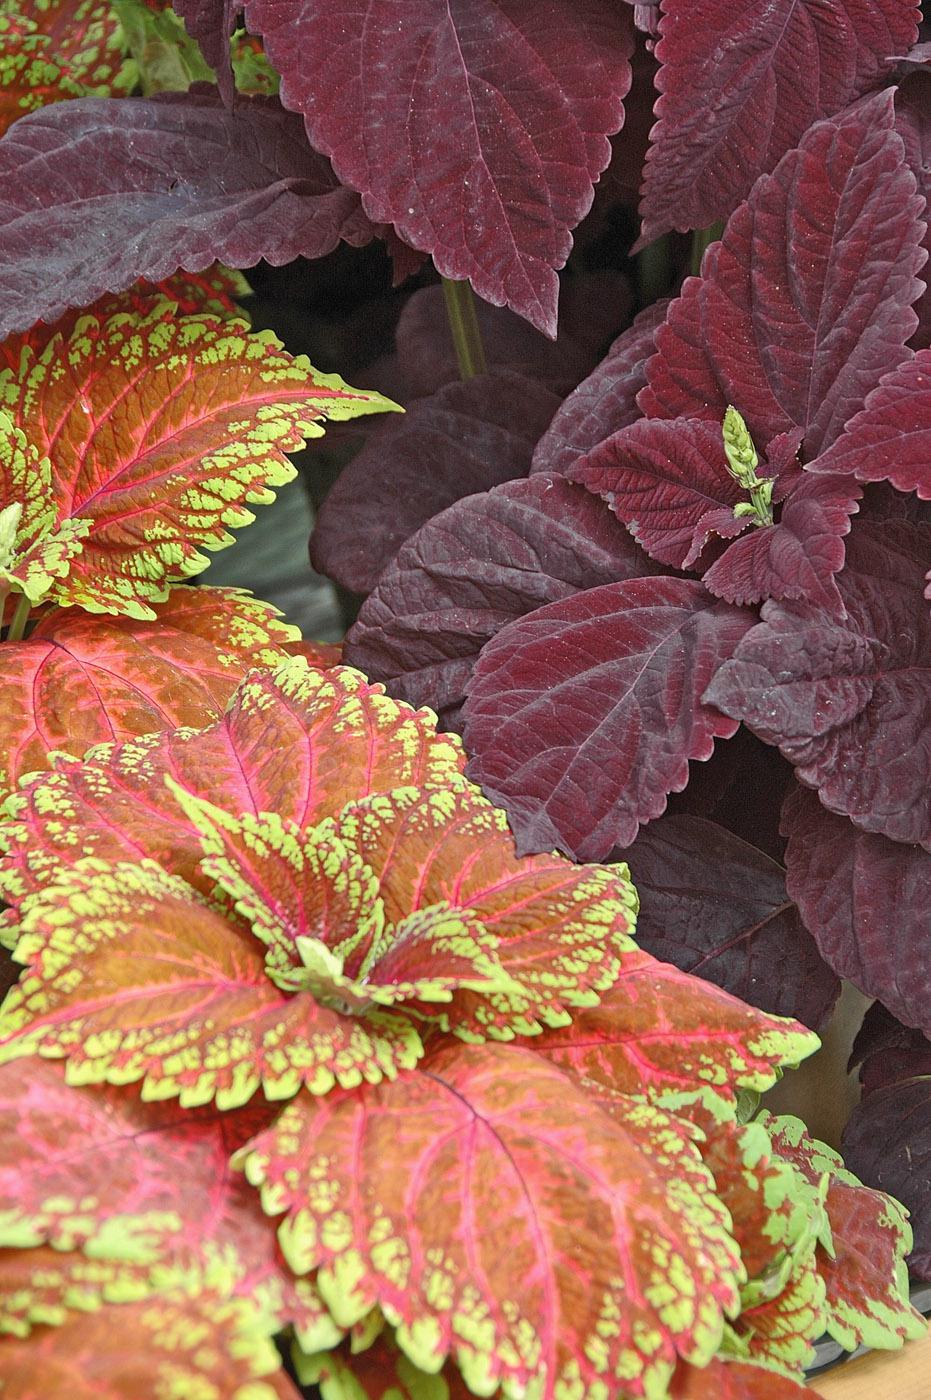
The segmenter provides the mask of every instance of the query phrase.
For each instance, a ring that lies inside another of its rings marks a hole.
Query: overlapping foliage
[[[929,880],[928,441],[929,84],[915,0],[788,0],[743,10],[711,0],[473,0],[457,3],[317,0],[14,0],[0,22],[5,91],[0,146],[0,578],[4,696],[0,784],[10,793],[0,834],[8,992],[0,1014],[0,1373],[11,1396],[210,1394],[264,1400],[318,1383],[326,1400],[372,1395],[784,1400],[801,1395],[812,1342],[825,1329],[843,1345],[895,1346],[922,1329],[905,1298],[910,1229],[897,1202],[864,1187],[793,1119],[746,1118],[751,1098],[812,1049],[844,975],[881,1000],[860,1037],[866,1097],[847,1133],[855,1164],[908,1201],[920,1233],[912,1264],[927,1269],[927,1203],[917,1182],[927,1134],[923,892]],[[248,594],[178,587],[293,473],[285,455],[336,421],[393,406],[312,369],[240,317],[238,268],[315,256],[384,239],[400,280],[424,261],[486,297],[476,379],[456,385],[436,287],[410,298],[396,337],[412,413],[373,434],[324,509],[313,558],[367,599],[348,656],[404,700],[433,705],[466,745],[310,646]],[[725,225],[679,294],[648,304],[653,252],[640,264],[641,315],[622,276],[571,270],[559,340],[547,346],[511,312],[554,336],[558,277],[582,218],[590,247],[615,237],[640,182],[641,248],[661,234]],[[628,847],[643,898],[639,946],[632,941],[636,897],[616,847]],[[289,1374],[271,1340],[292,1344]]]

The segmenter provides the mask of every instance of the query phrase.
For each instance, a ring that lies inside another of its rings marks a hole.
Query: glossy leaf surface
[[[466,710],[466,748],[473,754],[468,771],[509,814],[521,850],[560,848],[586,859],[603,857],[613,846],[631,844],[640,823],[662,814],[668,793],[686,786],[689,760],[710,758],[716,737],[730,737],[738,726],[700,699],[714,675],[752,625],[752,615],[712,599],[696,581],[664,578],[635,580],[592,589],[512,623],[485,648],[470,686]]]

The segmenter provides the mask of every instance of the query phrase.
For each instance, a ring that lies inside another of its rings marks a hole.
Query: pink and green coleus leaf
[[[222,1395],[227,1400],[298,1400],[299,1393],[282,1370],[278,1353],[251,1304],[227,1297],[208,1280],[182,1278],[158,1296],[101,1306],[89,1312],[73,1314],[59,1326],[38,1328],[29,1338],[0,1340],[0,1370],[4,1377],[4,1400],[161,1400],[166,1395]]]
[[[232,815],[273,811],[279,818],[307,828],[335,815],[354,799],[404,786],[443,786],[462,771],[464,756],[458,740],[436,733],[434,716],[395,702],[353,669],[338,667],[324,673],[297,655],[267,674],[254,673],[235,690],[224,716],[205,728],[174,730],[117,746],[105,745],[90,752],[85,763],[58,762],[58,771],[37,778],[9,802],[1,837],[8,854],[3,875],[5,897],[17,901],[72,865],[77,856],[94,856],[114,863],[146,856],[210,894],[214,882],[200,876],[200,834],[165,782],[167,776],[188,793]],[[202,590],[176,590],[171,597],[196,597]]]
[[[825,961],[868,996],[874,996],[907,1024],[931,1033],[931,975],[926,956],[928,910],[931,906],[931,852],[916,844],[907,844],[857,829],[848,819],[828,811],[813,793],[797,787],[783,805],[782,828],[786,838],[786,885]]]
[[[799,1381],[767,1367],[750,1362],[717,1356],[704,1368],[680,1364],[670,1384],[668,1400],[820,1400],[819,1393]]]
[[[43,36],[55,61],[63,66],[74,81],[82,84],[84,92],[100,96],[124,94],[134,85],[134,71],[126,61],[126,42],[117,8],[105,0],[13,0],[10,10],[19,22],[25,21],[32,31]]]
[[[56,60],[56,53],[50,52],[46,38],[34,32],[16,16],[5,14],[0,17],[0,135],[26,113],[53,103],[83,95],[83,89]]]
[[[280,664],[297,631],[279,620],[277,610],[239,590],[206,588],[171,590],[167,601],[156,605],[152,622],[126,618],[93,619],[73,609],[57,608],[43,613],[27,641],[3,644],[3,669],[0,678],[0,786],[7,791],[26,775],[49,767],[53,751],[80,757],[94,744],[116,741],[186,725],[205,724],[221,714],[247,668]]]
[[[828,809],[848,816],[860,829],[931,848],[931,620],[921,594],[928,557],[929,529],[900,522],[864,523],[849,538],[846,567],[836,580],[847,614],[842,618],[805,603],[766,603],[762,621],[747,634],[705,692],[706,701],[745,723],[766,742],[776,744],[796,769],[801,782],[816,789]]]
[[[780,433],[802,430],[807,461],[829,448],[884,374],[898,366],[917,321],[911,306],[923,289],[916,275],[923,263],[924,205],[894,126],[893,94],[890,89],[810,128],[770,175],[763,176],[730,219],[721,240],[708,249],[700,278],[689,279],[656,336],[657,352],[647,365],[647,385],[637,399],[648,418],[705,417],[721,422],[728,404],[739,407],[756,442],[764,445]],[[820,212],[815,224],[807,213],[813,208]]]
[[[735,1308],[742,1266],[693,1145],[679,1132],[664,1133],[665,1114],[640,1103],[623,1120],[599,1109],[585,1091],[528,1049],[500,1046],[438,1048],[414,1074],[364,1093],[337,1093],[319,1101],[303,1095],[236,1157],[272,1215],[286,1215],[278,1231],[286,1256],[298,1273],[317,1268],[317,1283],[339,1325],[349,1326],[377,1304],[394,1326],[400,1347],[424,1370],[435,1371],[451,1354],[469,1386],[488,1394],[498,1382],[508,1397],[532,1391],[550,1400],[570,1381],[581,1387],[622,1382],[630,1395],[662,1396],[678,1354],[700,1363],[710,1360],[721,1338],[724,1311]],[[504,1216],[516,1226],[507,1250],[490,1223]],[[386,1171],[387,1153],[404,1163],[404,1171]]]
[[[626,958],[616,983],[602,997],[598,1005],[576,1012],[570,1026],[543,1033],[533,1041],[533,1049],[564,1071],[625,1094],[644,1095],[654,1103],[675,1108],[679,1096],[687,1096],[699,1088],[710,1091],[716,1099],[733,1107],[741,1090],[765,1091],[777,1080],[783,1067],[792,1067],[817,1049],[818,1037],[796,1022],[766,1015],[716,987],[640,952]]]
[[[754,623],[753,614],[711,598],[698,581],[674,578],[642,578],[586,590],[511,623],[485,646],[471,682],[466,707],[466,744],[472,755],[468,771],[494,801],[507,809],[521,851],[560,848],[584,859],[602,859],[613,846],[631,844],[640,824],[662,814],[668,794],[686,786],[689,760],[710,758],[716,737],[732,737],[738,723],[701,699],[713,677]]]
[[[594,1003],[634,952],[630,937],[636,900],[622,868],[578,868],[556,857],[518,862],[502,815],[464,783],[442,791],[403,789],[351,804],[335,820],[304,830],[271,814],[234,818],[176,790],[176,796],[202,837],[201,883],[217,882],[212,901],[152,863],[109,865],[95,858],[81,860],[24,904],[16,957],[29,966],[0,1013],[8,1057],[34,1053],[67,1058],[71,1082],[142,1082],[145,1094],[198,1105],[215,1097],[221,1107],[241,1105],[261,1085],[271,1098],[289,1097],[304,1084],[315,1093],[377,1080],[414,1064],[423,1050],[416,1022],[431,1021],[468,1039],[505,1038],[568,1022],[568,1007]]]
[[[724,0],[666,0],[660,25],[657,118],[645,169],[641,209],[644,244],[670,229],[700,229],[729,214],[748,194],[757,177],[769,171],[818,119],[831,115],[880,82],[917,35],[919,7],[910,0],[825,0],[780,0],[768,6],[736,6]]]
[[[57,531],[68,521],[88,522],[80,553],[72,559],[66,578],[55,580],[49,594],[57,601],[89,610],[152,618],[152,603],[166,600],[169,582],[202,570],[208,561],[201,549],[217,550],[233,541],[226,528],[253,520],[248,504],[274,499],[274,489],[295,475],[284,453],[321,434],[320,419],[342,420],[391,407],[377,394],[349,389],[337,376],[319,376],[304,359],[292,359],[269,332],[252,335],[243,321],[171,316],[174,310],[156,300],[147,314],[80,317],[71,332],[34,351],[27,335],[19,348],[19,370],[0,373],[0,402],[38,455],[50,461],[47,496]]]
[[[795,1165],[812,1184],[828,1174],[826,1206],[830,1235],[818,1249],[818,1267],[826,1286],[826,1330],[848,1350],[861,1345],[882,1348],[897,1348],[907,1339],[924,1335],[927,1323],[909,1303],[907,1270],[904,1261],[913,1241],[905,1209],[890,1196],[862,1185],[844,1166],[840,1156],[824,1144],[809,1137],[800,1120],[763,1114],[760,1118],[778,1154]]]
[[[571,247],[570,231],[591,208],[594,182],[610,162],[609,137],[624,123],[623,99],[630,86],[633,37],[628,16],[609,0],[557,0],[543,11],[526,0],[471,0],[450,6],[443,0],[373,0],[362,26],[352,0],[281,7],[266,0],[250,0],[245,6],[248,29],[262,36],[268,56],[282,76],[282,101],[303,115],[312,147],[329,157],[340,179],[361,193],[369,217],[394,226],[404,241],[430,254],[443,276],[470,279],[479,295],[497,305],[506,304],[551,336],[556,332],[557,269],[564,264]]]
[[[24,1333],[32,1323],[57,1321],[72,1304],[69,1283],[80,1286],[80,1297],[91,1307],[108,1293],[107,1271],[95,1278],[92,1264],[110,1265],[119,1277],[133,1281],[141,1297],[155,1289],[166,1270],[199,1270],[224,1265],[230,1294],[250,1301],[273,1316],[272,1330],[292,1324],[307,1347],[331,1346],[340,1336],[311,1280],[296,1279],[282,1258],[274,1232],[254,1193],[229,1166],[229,1155],[270,1122],[272,1110],[264,1103],[225,1113],[140,1101],[136,1090],[106,1086],[85,1090],[67,1086],[61,1065],[38,1060],[0,1068],[0,1123],[4,1129],[0,1154],[0,1329]]]
[[[21,594],[33,606],[43,600],[69,572],[91,528],[91,521],[84,519],[66,519],[60,522],[52,493],[52,470],[48,457],[42,457],[4,413],[0,412],[0,500],[7,503],[0,510],[0,588],[6,594]]]
[[[298,256],[321,257],[343,241],[358,247],[376,236],[356,194],[339,184],[328,161],[308,146],[301,121],[269,97],[238,98],[235,111],[226,108],[215,89],[195,87],[194,91],[112,102],[94,98],[58,104],[20,119],[0,143],[0,258],[0,337],[30,328],[38,318],[52,322],[73,306],[85,306],[106,292],[122,291],[142,276],[158,282],[180,268],[198,273],[218,259],[235,267],[252,267],[262,256],[277,266]]]

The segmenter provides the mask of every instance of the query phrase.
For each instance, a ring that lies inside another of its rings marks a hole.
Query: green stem
[[[690,274],[697,277],[700,273],[702,260],[705,252],[709,246],[720,238],[723,232],[723,221],[717,221],[707,228],[693,231],[690,261]]]
[[[478,322],[474,295],[469,282],[443,278],[442,283],[448,320],[457,358],[461,380],[466,380],[487,373],[487,365]]]
[[[15,642],[23,640],[26,625],[32,606],[27,596],[23,593],[19,598],[7,634],[6,641]]]
[[[672,280],[671,238],[667,233],[641,250],[636,256],[636,274],[639,303],[641,307],[647,307],[668,293]]]

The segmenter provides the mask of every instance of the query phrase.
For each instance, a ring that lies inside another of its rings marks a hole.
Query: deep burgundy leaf
[[[426,524],[401,550],[365,604],[347,642],[345,661],[389,685],[394,696],[441,710],[461,702],[466,683],[483,645],[507,624],[543,605],[618,579],[637,578],[653,570],[650,562],[601,501],[566,480],[538,475],[463,500]]]
[[[806,472],[783,505],[777,524],[756,528],[731,544],[702,576],[708,591],[736,604],[756,603],[764,599],[803,599],[835,612],[842,611],[834,576],[843,565],[845,554],[844,537],[850,529],[850,515],[856,511],[861,492],[853,482],[842,476],[811,477]]]
[[[931,618],[921,596],[931,530],[901,522],[863,523],[849,538],[846,567],[836,580],[848,615],[842,619],[804,603],[766,603],[762,622],[749,633],[706,691],[704,698],[737,720],[743,720],[766,742],[777,744],[806,786],[814,787],[829,810],[848,815],[861,829],[884,834],[894,840],[931,845]]]
[[[758,444],[792,428],[803,428],[808,461],[831,444],[883,374],[898,365],[917,321],[911,306],[923,287],[915,276],[922,263],[923,202],[893,126],[893,93],[883,92],[838,117],[814,125],[770,176],[762,177],[730,219],[722,240],[706,252],[702,277],[687,280],[657,336],[657,352],[647,366],[648,385],[637,398],[641,409],[650,417],[699,416],[721,421],[728,403],[738,407]]]
[[[214,88],[196,88],[185,94],[163,94],[150,99],[80,99],[41,109],[17,121],[0,144],[0,339],[39,320],[54,320],[72,306],[88,304],[103,293],[121,291],[142,276],[158,281],[180,268],[197,273],[218,259],[235,267],[250,267],[261,258],[278,265],[299,256],[320,257],[342,240],[360,246],[375,235],[356,195],[339,184],[326,160],[308,147],[300,121],[271,98],[239,98],[234,110],[226,109]]]
[[[817,1030],[827,1021],[840,990],[840,980],[822,960],[786,890],[784,870],[774,861],[717,824],[692,816],[666,816],[642,830],[632,847],[625,852],[642,902],[636,931],[639,944],[657,958],[713,982],[738,997],[772,1013],[795,1018]]]
[[[511,479],[527,475],[534,445],[558,406],[558,397],[545,387],[514,373],[499,373],[448,384],[431,397],[416,401],[406,415],[395,420],[390,431],[375,431],[343,471],[321,508],[310,544],[313,567],[355,592],[368,594],[404,542],[425,522],[463,497],[482,492]]]
[[[847,1166],[867,1184],[892,1194],[908,1208],[915,1246],[907,1261],[913,1276],[931,1281],[931,1080],[925,1056],[919,1056],[915,1067],[918,1073],[871,1092],[852,1113],[843,1136],[842,1146]]]
[[[904,1078],[912,1078],[917,1074],[931,1074],[931,1042],[920,1031],[905,1026],[877,1000],[868,1009],[855,1039],[848,1063],[848,1070],[858,1067],[864,1095]]]
[[[709,758],[716,737],[730,737],[738,726],[701,700],[709,682],[753,624],[753,615],[710,598],[698,581],[652,577],[608,585],[559,601],[511,624],[485,647],[470,685],[466,708],[466,748],[474,755],[467,771],[509,815],[520,851],[561,849],[584,860],[602,859],[614,845],[629,845],[635,838],[639,824],[662,814],[668,793],[686,786],[689,760]]]
[[[931,855],[920,846],[906,844],[859,830],[846,818],[827,811],[812,792],[798,788],[785,800],[782,825],[788,840],[786,851],[787,887],[824,958],[838,974],[851,981],[866,995],[876,997],[907,1025],[931,1032],[931,965],[926,954],[931,904]]]
[[[931,69],[926,68],[921,71],[912,72],[900,85],[896,93],[896,129],[905,141],[906,156],[926,201],[924,216],[928,223],[923,245],[927,254],[931,259]],[[914,349],[931,347],[931,291],[927,290],[931,269],[926,262],[921,274],[926,289],[915,306],[920,323],[910,342]],[[931,53],[931,44],[920,46]]]
[[[655,347],[655,334],[665,317],[668,301],[663,299],[650,305],[637,316],[633,324],[615,340],[606,356],[592,372],[566,399],[534,451],[532,472],[565,473],[573,463],[612,434],[634,422],[641,416],[636,404],[636,396],[646,383],[645,366]]]
[[[242,8],[242,0],[171,0],[172,9],[183,19],[188,33],[197,41],[208,65],[215,70],[219,87],[226,101],[232,102],[235,87],[230,56],[229,38],[235,26],[236,17]]]
[[[303,113],[312,145],[331,158],[341,180],[362,193],[367,214],[375,221],[393,223],[406,242],[433,255],[438,271],[451,278],[470,278],[478,294],[497,305],[506,304],[551,336],[556,331],[557,268],[564,264],[571,246],[570,231],[592,206],[593,182],[610,161],[609,135],[622,127],[624,97],[630,85],[631,22],[628,13],[609,0],[496,0],[371,0],[360,8],[357,0],[249,0],[245,7],[248,29],[263,36],[268,57],[282,76],[282,99],[289,108]]]
[[[617,273],[604,272],[569,278],[561,291],[559,336],[555,343],[511,311],[476,299],[475,308],[488,370],[507,369],[542,382],[553,391],[565,395],[594,367],[608,340],[629,317],[631,294],[627,280]],[[416,290],[405,302],[395,332],[395,354],[370,371],[370,383],[402,402],[433,393],[444,385],[461,378],[442,288],[435,285]],[[382,366],[386,367],[391,378],[385,379]]]
[[[931,499],[931,350],[923,350],[903,363],[884,378],[868,397],[862,410],[853,417],[828,451],[810,465],[813,472],[846,474],[864,482],[889,481],[899,492],[915,491],[923,501]]]
[[[913,44],[918,32],[919,5],[912,0],[772,0],[767,4],[734,4],[732,0],[665,0],[656,53],[662,64],[657,79],[656,125],[645,169],[641,208],[644,244],[670,229],[702,228],[729,215],[748,193],[758,175],[769,172],[815,121],[838,111],[895,68],[895,56]]]
[[[749,527],[749,520],[734,517],[734,507],[749,498],[728,470],[720,426],[695,419],[684,418],[672,420],[639,420],[608,438],[574,464],[568,475],[605,499],[651,557],[678,569],[694,566],[712,532],[730,539]]]

